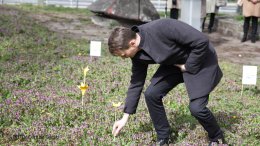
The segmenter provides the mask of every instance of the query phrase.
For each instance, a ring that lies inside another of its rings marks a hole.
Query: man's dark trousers
[[[182,73],[178,73],[176,74],[171,74],[165,77],[155,85],[149,85],[145,92],[145,98],[148,109],[154,125],[157,135],[158,138],[168,138],[170,134],[170,128],[165,111],[163,104],[162,99],[167,93],[177,85],[180,83],[184,82],[183,79]],[[209,95],[204,96],[196,98],[196,99],[190,101],[189,106],[190,111],[193,116],[195,117],[208,133],[209,138],[212,140],[216,141],[216,140],[221,138],[221,130],[215,118],[212,113],[206,106],[208,103]]]

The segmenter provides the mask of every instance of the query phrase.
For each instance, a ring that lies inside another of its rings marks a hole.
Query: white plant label
[[[101,56],[101,42],[99,41],[91,41],[90,44],[90,56]]]
[[[257,79],[257,66],[243,66],[243,71],[242,84],[247,84],[256,85]]]

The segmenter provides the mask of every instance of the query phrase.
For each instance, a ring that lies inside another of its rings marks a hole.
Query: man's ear
[[[133,40],[131,40],[130,43],[131,46],[134,46],[135,45],[135,41]]]

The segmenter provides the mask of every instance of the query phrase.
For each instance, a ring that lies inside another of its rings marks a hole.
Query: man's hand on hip
[[[182,72],[186,72],[187,71],[184,64],[175,64],[173,65],[180,68]]]

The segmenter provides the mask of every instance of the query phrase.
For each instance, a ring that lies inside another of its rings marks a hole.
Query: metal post
[[[190,3],[191,1],[190,8],[190,14],[189,17],[190,15],[189,20],[189,24],[192,25],[192,21],[193,7],[193,1],[191,0]]]
[[[158,3],[158,9],[160,9],[160,5],[161,1],[159,0]]]
[[[167,0],[166,0],[166,4],[165,11],[165,18],[167,18]]]
[[[140,0],[139,1],[138,14],[138,25],[140,25]]]
[[[76,6],[78,10],[78,0],[77,1],[77,6]]]

